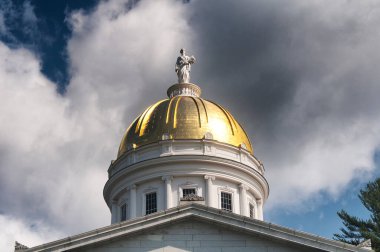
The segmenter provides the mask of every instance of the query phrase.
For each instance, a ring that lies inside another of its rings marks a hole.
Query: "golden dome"
[[[238,147],[243,147],[253,154],[253,150],[248,137],[244,130],[228,111],[214,102],[205,100],[199,97],[200,93],[200,88],[193,84],[176,84],[168,89],[168,93],[169,99],[161,100],[147,108],[130,126],[126,131],[119,147],[118,158],[129,149],[138,147],[165,139],[212,139]]]

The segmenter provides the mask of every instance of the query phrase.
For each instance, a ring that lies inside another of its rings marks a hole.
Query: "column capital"
[[[215,180],[215,176],[206,175],[205,174],[204,179],[209,180]]]
[[[172,180],[173,178],[173,176],[162,176],[162,180],[166,182],[168,182]]]
[[[137,189],[137,185],[135,184],[133,184],[129,186],[126,188],[129,190],[136,190]]]
[[[241,189],[246,191],[250,188],[248,186],[242,183],[239,185],[240,190]]]

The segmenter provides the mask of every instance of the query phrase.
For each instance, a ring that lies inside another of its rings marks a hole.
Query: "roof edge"
[[[182,221],[189,218],[195,218],[199,220],[221,225],[227,225],[233,227],[235,230],[247,233],[257,234],[277,240],[281,240],[308,247],[315,248],[327,251],[335,251],[338,249],[345,251],[355,251],[359,252],[370,251],[367,249],[359,248],[355,246],[337,241],[332,240],[315,235],[299,231],[274,224],[263,221],[253,219],[243,216],[218,209],[194,203],[192,204],[176,207],[149,215],[118,223],[55,241],[27,249],[22,252],[37,251],[60,251],[83,247],[92,244],[104,242],[122,236],[135,233],[150,228]]]

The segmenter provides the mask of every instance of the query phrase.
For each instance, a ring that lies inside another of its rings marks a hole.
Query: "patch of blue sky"
[[[99,0],[83,1],[70,0],[54,1],[38,1],[28,0],[16,1],[4,0],[0,2],[0,41],[13,49],[21,47],[26,48],[33,52],[41,60],[41,72],[52,81],[57,84],[57,89],[60,93],[64,93],[66,87],[70,81],[68,60],[66,51],[67,49],[67,42],[71,35],[71,31],[66,21],[68,16],[72,11],[80,9],[88,11],[96,6]]]

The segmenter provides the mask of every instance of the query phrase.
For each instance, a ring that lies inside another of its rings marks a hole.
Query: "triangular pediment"
[[[297,231],[262,221],[251,219],[243,216],[196,204],[182,206],[109,226],[46,244],[32,248],[25,251],[368,251],[354,246]]]

